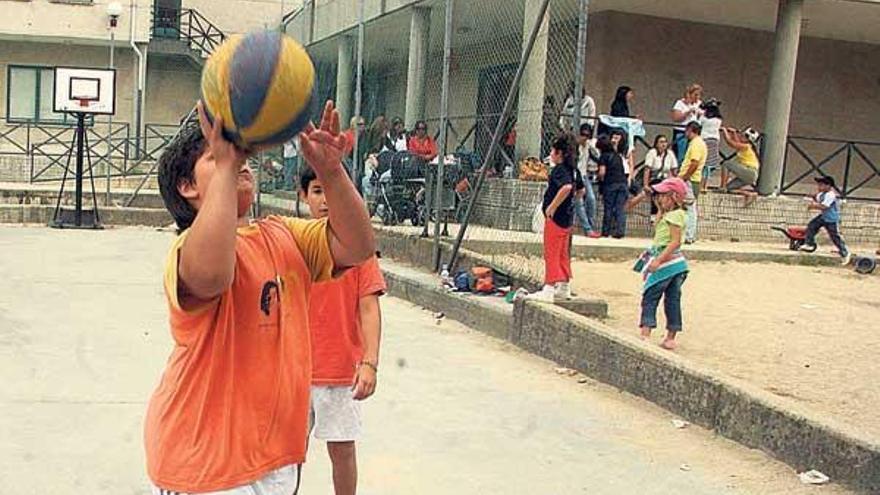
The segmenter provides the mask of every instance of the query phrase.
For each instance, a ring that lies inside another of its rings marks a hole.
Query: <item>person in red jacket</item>
[[[421,120],[416,123],[414,134],[410,136],[408,143],[408,151],[428,162],[432,161],[438,154],[437,146],[433,138],[427,132],[427,123]]]

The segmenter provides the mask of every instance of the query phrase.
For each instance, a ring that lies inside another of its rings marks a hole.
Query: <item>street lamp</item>
[[[109,68],[114,70],[115,38],[115,31],[118,25],[118,21],[123,11],[122,5],[118,2],[114,2],[107,3],[106,12],[108,19],[108,27],[110,34],[110,53]],[[111,206],[111,164],[113,148],[112,143],[112,123],[113,115],[108,115],[108,131],[106,143],[106,157],[105,161],[106,177],[106,196],[105,207]]]
[[[106,12],[109,18],[109,25],[111,29],[117,27],[118,20],[123,11],[122,5],[118,2],[112,2],[107,5]]]

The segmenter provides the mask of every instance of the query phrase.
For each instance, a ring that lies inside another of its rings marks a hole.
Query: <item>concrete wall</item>
[[[312,42],[331,37],[340,32],[356,27],[358,12],[358,0],[315,0],[314,14],[315,22]],[[365,19],[369,20],[423,0],[365,0],[364,11]]]
[[[2,1],[2,16],[0,16],[0,38],[10,39],[43,37],[59,40],[63,39],[76,41],[105,42],[109,37],[106,9],[108,1],[83,4],[72,1],[68,3],[46,0],[32,0],[28,1]],[[136,9],[136,41],[144,42],[148,40],[152,0],[122,0],[123,13],[120,17],[116,38],[128,40],[130,31],[130,5],[134,2]]]
[[[175,124],[188,113],[199,97],[200,91],[200,71],[194,68],[192,63],[181,58],[159,57],[154,55],[148,58],[148,66],[146,84],[144,123]]]
[[[0,41],[0,114],[5,122],[7,111],[7,65],[50,66],[61,65],[92,67],[107,67],[109,63],[109,47],[89,46],[50,43]],[[117,68],[117,93],[116,118],[126,122],[131,117],[133,95],[132,90],[135,59],[130,48],[119,42],[115,52],[115,64]]]
[[[199,72],[187,61],[153,55],[148,57],[148,68],[146,86],[146,102],[144,123],[176,123],[189,110],[199,94]],[[0,125],[5,125],[7,85],[7,65],[23,65],[44,66],[67,65],[89,67],[106,67],[109,62],[109,47],[66,45],[51,43],[0,41],[0,114],[4,119]],[[117,102],[114,120],[118,122],[133,122],[134,76],[135,58],[129,46],[119,43],[115,52],[115,64],[117,68]]]
[[[732,125],[753,125],[762,128],[773,47],[773,33],[761,31],[607,11],[590,16],[586,71],[587,90],[596,100],[600,112],[608,112],[617,85],[628,85],[635,88],[637,98],[632,110],[648,121],[668,121],[670,108],[687,84],[696,81],[704,86],[706,96],[719,97],[724,103],[722,109],[726,122]],[[791,125],[791,133],[798,135],[880,140],[880,99],[874,97],[880,88],[876,67],[880,67],[880,45],[811,38],[803,38],[800,47]]]
[[[202,14],[222,31],[227,34],[247,32],[254,29],[276,28],[280,24],[282,16],[282,6],[285,13],[289,12],[295,2],[291,0],[236,0],[183,0],[181,5],[185,8],[193,8]]]
[[[651,121],[669,122],[669,109],[688,83],[698,80],[706,89],[706,95],[718,97],[724,102],[723,111],[728,124],[763,127],[769,71],[773,48],[773,33],[767,31],[607,11],[591,13],[586,60],[586,84],[600,111],[607,112],[617,86],[624,84],[635,87],[637,98],[632,111]],[[800,50],[791,127],[792,134],[880,141],[880,127],[876,116],[880,113],[880,100],[874,97],[880,86],[876,71],[870,68],[880,66],[880,49],[879,45],[804,37]],[[494,41],[490,44],[481,43],[478,47],[455,47],[452,80],[470,80],[474,86],[454,88],[451,94],[452,115],[472,113],[455,109],[456,105],[472,109],[476,93],[476,81],[480,67],[517,61],[520,46],[508,51],[507,42]],[[546,90],[561,104],[574,60],[573,46],[576,42],[576,23],[554,22],[548,57],[552,65],[546,68],[548,82]],[[354,26],[356,11],[354,0],[319,0],[316,6],[316,40]],[[435,64],[430,68],[426,112],[429,117],[437,115],[442,40],[432,45],[430,58]],[[382,35],[394,30],[393,38],[406,47],[409,16],[395,15],[393,23],[383,18]],[[374,0],[368,0],[368,18],[378,12]],[[389,58],[386,64],[407,65],[404,59]],[[378,40],[368,35],[367,50]],[[389,80],[389,84],[404,84],[403,80]],[[386,1],[386,12],[393,8]],[[389,89],[393,95],[403,92]]]

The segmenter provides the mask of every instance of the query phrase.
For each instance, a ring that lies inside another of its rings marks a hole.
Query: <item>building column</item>
[[[338,54],[335,103],[340,115],[340,126],[343,128],[348,128],[349,121],[353,114],[353,107],[352,103],[354,78],[355,59],[354,54],[355,44],[355,40],[352,36],[342,35],[338,43]]]
[[[430,9],[423,7],[413,7],[412,12],[410,34],[406,95],[405,124],[407,129],[412,129],[417,121],[424,118],[425,106],[425,97],[427,73],[427,62],[430,34]]]
[[[544,17],[531,54],[529,58],[520,83],[516,125],[517,135],[516,151],[518,156],[532,156],[541,158],[543,107],[545,92],[545,74],[548,63],[549,27],[550,14],[549,9]],[[523,49],[527,43],[541,6],[541,0],[526,0],[523,30]]]
[[[770,74],[769,89],[767,97],[764,136],[764,153],[759,185],[760,194],[775,194],[779,192],[783,177],[783,170],[794,86],[803,9],[803,0],[779,0],[776,29],[774,54]]]

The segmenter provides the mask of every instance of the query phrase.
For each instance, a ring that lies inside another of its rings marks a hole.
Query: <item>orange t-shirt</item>
[[[170,326],[175,345],[160,383],[149,402],[145,423],[145,444],[148,474],[155,485],[167,490],[186,492],[218,491],[249,483],[280,467],[305,461],[311,370],[308,318],[309,295],[314,282],[331,278],[333,267],[326,221],[311,221],[278,217],[270,217],[237,230],[235,275],[231,287],[219,298],[196,310],[184,311],[178,298],[178,252],[186,241],[187,232],[178,237],[171,250],[165,270],[165,288],[170,310]]]
[[[351,154],[354,147],[354,140],[355,142],[354,132],[351,128],[342,132],[342,136],[344,139],[344,143],[345,143],[343,151],[344,155],[347,156]]]
[[[379,266],[377,258],[373,257],[359,266],[348,270],[341,278],[320,283],[313,285],[309,314],[312,349],[312,385],[335,386],[352,385],[357,364],[363,359],[363,346],[359,313],[359,302],[362,297],[384,293],[387,288]]]
[[[436,156],[438,153],[436,144],[431,136],[427,136],[423,139],[414,136],[409,139],[407,146],[407,150],[411,153],[419,155],[431,155]]]

